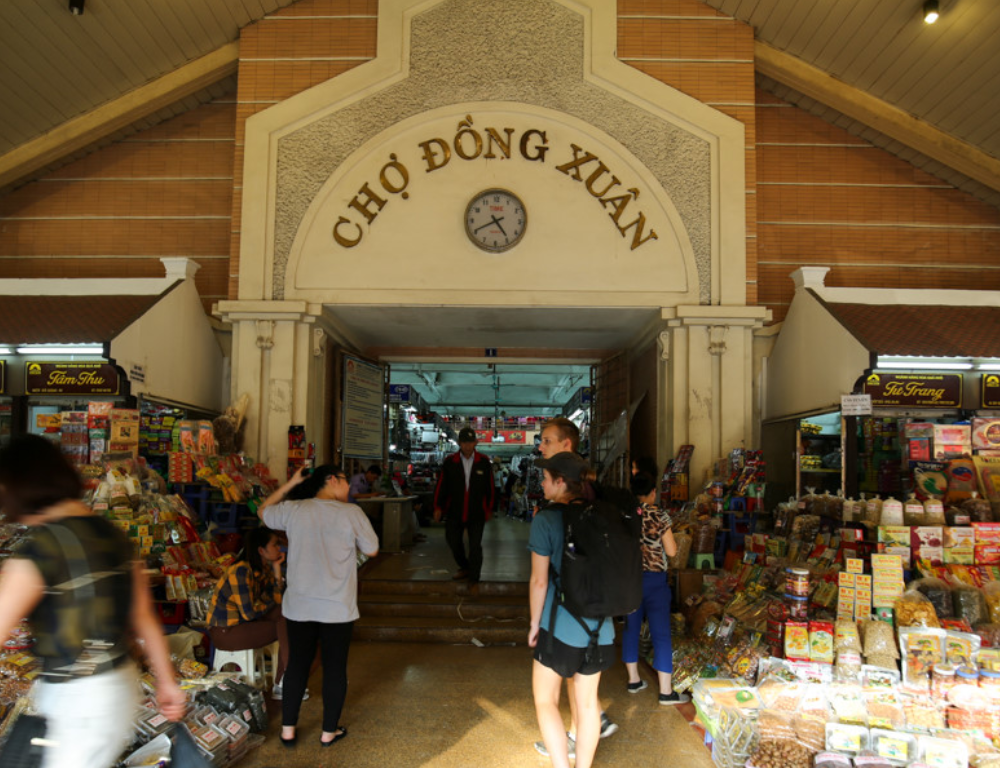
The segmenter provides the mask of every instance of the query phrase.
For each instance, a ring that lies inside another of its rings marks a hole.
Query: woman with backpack
[[[569,768],[568,741],[559,707],[560,690],[564,678],[571,678],[574,684],[571,688],[577,727],[575,746],[576,768],[591,768],[601,731],[601,708],[598,697],[600,673],[614,664],[614,629],[611,620],[578,619],[559,604],[552,624],[555,585],[550,579],[550,566],[557,576],[561,573],[564,540],[563,529],[563,511],[584,503],[584,479],[589,471],[588,465],[579,455],[566,451],[536,461],[535,465],[543,470],[542,494],[549,503],[533,519],[529,539],[532,564],[529,591],[531,621],[527,644],[534,649],[533,680],[532,684],[537,718],[547,751],[555,768]],[[598,631],[597,645],[591,644],[590,632]]]

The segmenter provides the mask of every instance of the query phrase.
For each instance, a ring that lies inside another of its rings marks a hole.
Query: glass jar
[[[788,607],[789,618],[793,620],[803,620],[808,618],[808,597],[786,596],[785,601]]]
[[[809,579],[810,573],[808,570],[799,568],[787,568],[785,579],[785,592],[788,597],[808,597],[809,593]]]
[[[954,665],[940,664],[934,666],[932,674],[932,693],[934,697],[941,700],[945,700],[949,691],[957,684],[956,671]]]
[[[978,669],[975,667],[964,665],[956,668],[956,684],[966,684],[978,686],[980,674]]]
[[[991,669],[981,668],[979,671],[979,679],[978,681],[980,688],[992,690],[994,696],[1000,696],[1000,671],[995,671]]]

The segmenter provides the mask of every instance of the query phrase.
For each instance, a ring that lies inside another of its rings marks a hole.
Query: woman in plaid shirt
[[[287,663],[288,647],[287,630],[281,610],[281,600],[284,584],[281,566],[286,556],[279,547],[279,533],[262,526],[251,531],[246,537],[245,558],[229,567],[217,583],[210,603],[208,619],[210,638],[215,648],[223,650],[243,650],[264,647],[277,640],[279,644],[279,657],[275,674],[276,688],[280,683]]]

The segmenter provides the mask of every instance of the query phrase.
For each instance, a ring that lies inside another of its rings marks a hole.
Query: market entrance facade
[[[251,393],[246,447],[283,470],[288,424],[303,424],[325,460],[335,453],[331,427],[332,354],[341,349],[369,355],[438,353],[441,357],[521,359],[550,350],[582,358],[622,353],[654,362],[644,366],[657,425],[654,450],[660,465],[680,444],[695,443],[701,448],[693,472],[733,445],[753,443],[754,331],[767,320],[767,309],[746,305],[744,128],[740,122],[638,72],[614,58],[614,10],[606,3],[526,3],[489,7],[458,0],[431,3],[402,0],[382,5],[376,59],[262,111],[246,121],[238,299],[219,303],[218,314],[233,326],[233,393]],[[519,36],[518,50],[470,33],[486,24]],[[594,350],[589,340],[611,326],[621,332],[615,346]]]

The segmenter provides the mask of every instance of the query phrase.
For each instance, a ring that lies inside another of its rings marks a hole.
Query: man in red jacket
[[[434,520],[439,523],[443,516],[446,520],[446,538],[459,569],[452,578],[477,583],[480,579],[483,558],[482,539],[485,524],[491,515],[494,504],[495,489],[490,458],[474,450],[478,441],[473,429],[466,427],[459,432],[459,450],[444,460],[435,491],[434,508]],[[467,530],[468,536],[468,554],[463,539]]]

